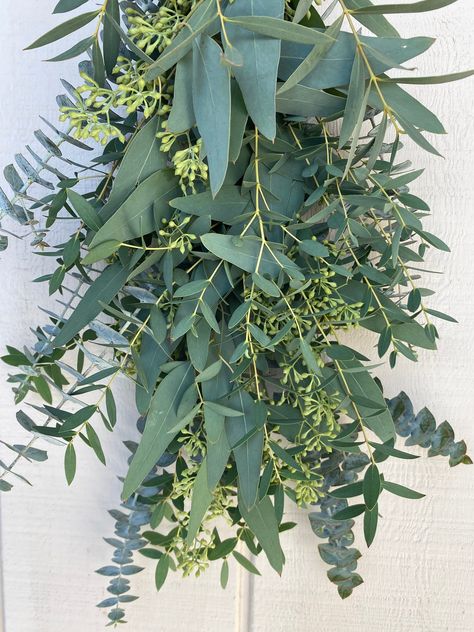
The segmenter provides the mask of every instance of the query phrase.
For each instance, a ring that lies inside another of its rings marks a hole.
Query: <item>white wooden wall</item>
[[[474,628],[474,500],[473,469],[461,466],[450,471],[445,460],[418,460],[415,464],[402,461],[386,466],[391,479],[429,493],[425,501],[414,502],[384,496],[381,509],[384,517],[374,546],[361,558],[360,571],[366,581],[347,601],[341,601],[325,576],[327,568],[318,558],[317,543],[303,512],[294,516],[302,525],[283,537],[288,560],[282,579],[266,569],[261,579],[235,573],[226,592],[219,589],[217,572],[211,569],[201,580],[184,580],[175,575],[158,596],[154,591],[152,568],[137,576],[136,589],[143,598],[127,607],[131,632],[220,632],[231,630],[238,632],[340,632],[344,630],[376,632],[465,632]],[[111,534],[113,524],[105,509],[116,506],[120,486],[114,475],[123,472],[123,455],[118,436],[106,443],[109,466],[106,470],[84,450],[80,455],[77,480],[68,490],[62,470],[62,450],[51,449],[48,463],[21,467],[33,481],[34,489],[17,483],[13,492],[1,496],[1,557],[3,590],[0,594],[0,632],[95,632],[104,628],[106,614],[93,606],[107,595],[104,579],[93,573],[95,568],[108,563],[111,548],[100,539]],[[440,421],[447,417],[474,452],[474,342],[474,291],[473,274],[474,230],[472,192],[474,156],[474,80],[423,89],[423,99],[444,121],[449,135],[435,140],[445,159],[437,159],[411,147],[414,165],[428,168],[416,191],[431,203],[433,214],[429,227],[452,245],[452,255],[432,254],[429,265],[444,272],[443,276],[429,275],[430,286],[438,290],[436,306],[457,316],[460,325],[440,324],[441,340],[438,353],[422,353],[418,365],[402,361],[395,371],[381,370],[389,396],[405,388],[418,406],[428,405]],[[0,67],[0,164],[3,168],[32,138],[40,113],[54,121],[57,115],[54,97],[60,91],[59,76],[75,79],[75,62],[58,65],[44,64],[45,51],[22,52],[22,48],[56,22],[49,14],[54,0],[2,0],[0,7],[0,37],[2,56]],[[44,286],[30,284],[30,279],[49,270],[49,260],[32,255],[27,241],[11,240],[11,247],[0,256],[0,346],[29,344],[33,340],[28,328],[44,320],[36,306],[49,303]],[[471,0],[463,0],[434,14],[401,17],[397,21],[404,35],[425,34],[439,38],[431,51],[419,61],[419,70],[427,75],[474,67],[473,37],[474,5]],[[25,438],[15,420],[15,411],[3,364],[0,368],[0,433],[3,440],[21,443]],[[121,434],[128,437],[136,416],[123,384],[119,393]],[[373,340],[367,335],[360,335],[360,347],[370,350]],[[63,50],[62,44],[50,48],[46,55]]]

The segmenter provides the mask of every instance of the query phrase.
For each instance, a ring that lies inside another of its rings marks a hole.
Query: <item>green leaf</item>
[[[203,371],[206,365],[209,353],[209,344],[211,329],[203,317],[198,323],[193,325],[193,330],[190,330],[187,334],[186,342],[188,347],[189,356],[192,364],[197,371]],[[193,334],[195,330],[197,335]]]
[[[244,196],[241,194],[240,187],[234,186],[223,186],[214,198],[210,191],[191,195],[178,197],[171,200],[169,205],[191,215],[204,216],[208,216],[215,220],[230,224],[234,223],[235,218],[241,215],[249,205],[250,199],[248,195]]]
[[[29,50],[47,45],[67,36],[68,35],[81,28],[89,23],[100,14],[100,10],[79,15],[54,28],[39,38],[24,50]]]
[[[93,37],[93,41],[92,52],[93,76],[94,80],[98,83],[99,86],[104,86],[106,77],[104,62],[102,51],[99,42],[98,38]]]
[[[93,46],[94,42],[96,41],[94,36],[90,36],[80,41],[75,44],[70,48],[64,52],[54,57],[45,61],[52,62],[58,62],[68,60],[76,57],[80,55],[86,51]]]
[[[173,99],[173,103],[167,123],[167,129],[173,133],[181,133],[186,131],[194,126],[195,120],[193,101],[193,92],[192,88],[193,82],[193,55],[189,53],[178,62],[176,69],[176,73],[174,85]]]
[[[202,463],[193,485],[191,508],[187,534],[186,539],[188,546],[191,546],[200,529],[203,520],[213,500],[213,490],[209,488],[208,483],[207,464],[205,458]]]
[[[237,551],[233,551],[232,554],[239,564],[240,564],[249,572],[253,574],[260,575],[260,573],[253,563],[250,562],[247,558]]]
[[[229,566],[227,560],[224,560],[221,568],[220,579],[220,583],[222,588],[225,589],[227,585],[229,577]]]
[[[382,37],[398,37],[399,35],[398,31],[381,14],[377,15],[364,15],[354,14],[355,19],[375,34]],[[372,0],[345,0],[345,4],[348,9],[355,9],[363,7],[373,6]]]
[[[319,40],[297,68],[288,78],[284,84],[279,89],[277,95],[280,95],[285,92],[294,87],[305,79],[305,77],[317,67],[317,65],[334,44],[339,34],[344,18],[342,14],[326,31],[327,37]]]
[[[118,169],[108,201],[101,211],[101,215],[107,221],[134,190],[138,185],[157,172],[167,167],[167,154],[160,151],[160,140],[156,137],[161,128],[161,120],[159,116],[155,116],[136,133],[127,145],[127,149]]]
[[[109,422],[113,428],[116,424],[117,420],[117,414],[115,400],[111,389],[107,387],[106,394],[106,408]]]
[[[125,479],[122,496],[125,500],[130,497],[140,485],[162,455],[177,433],[168,432],[177,424],[177,408],[185,392],[194,381],[193,372],[190,363],[181,363],[166,376],[159,385],[152,399],[142,438],[133,458]]]
[[[363,482],[363,492],[365,504],[370,511],[376,506],[382,487],[382,483],[379,471],[377,465],[371,463],[366,471]]]
[[[215,197],[223,183],[226,174],[229,158],[231,111],[230,86],[230,74],[228,68],[221,63],[222,50],[216,42],[206,35],[200,35],[193,43],[193,102],[197,125],[203,139],[209,165],[211,190]]]
[[[370,547],[375,537],[377,527],[378,519],[378,506],[377,504],[371,509],[366,508],[364,515],[364,535],[367,546]]]
[[[94,208],[87,200],[72,189],[68,189],[67,194],[68,198],[77,214],[82,220],[87,227],[94,231],[98,231],[102,225],[102,220]]]
[[[248,272],[258,272],[262,275],[266,275],[275,278],[282,269],[286,271],[291,275],[300,276],[299,269],[295,263],[280,253],[272,251],[267,244],[262,247],[262,245],[259,239],[255,239],[251,237],[245,237],[241,238],[233,235],[225,235],[214,233],[209,233],[200,237],[201,241],[207,249],[221,259],[227,261]]]
[[[166,216],[168,203],[176,194],[178,190],[176,176],[170,170],[163,170],[155,173],[138,186],[106,223],[100,228],[90,244],[91,250],[103,243],[111,241],[124,242],[152,233],[156,229],[157,223],[155,208],[159,207],[161,216]],[[84,260],[88,265],[97,261],[99,256],[87,256]]]
[[[269,441],[269,445],[274,454],[285,463],[295,470],[300,471],[301,473],[301,469],[297,462],[293,458],[288,451],[281,447],[280,445],[273,441]]]
[[[106,74],[111,75],[116,64],[120,48],[120,34],[114,27],[111,20],[118,24],[120,23],[120,11],[119,0],[108,0],[106,8],[105,19],[103,25],[103,52]]]
[[[276,283],[260,275],[261,274],[254,273],[252,276],[252,281],[255,285],[269,296],[272,296],[278,298],[280,297],[281,293],[280,289]]]
[[[278,92],[276,99],[276,108],[278,112],[291,115],[297,115],[307,117],[330,117],[344,110],[346,100],[340,96],[329,94],[321,90],[298,84],[282,93]]]
[[[411,499],[420,499],[425,497],[425,495],[418,492],[410,489],[402,485],[387,481],[383,480],[383,488],[389,492],[404,498]]]
[[[103,260],[105,260],[117,252],[117,251],[121,246],[121,242],[114,240],[108,240],[110,241],[105,241],[99,244],[93,248],[90,248],[86,256],[82,260],[82,264],[86,265]]]
[[[359,139],[365,118],[367,105],[370,92],[370,86],[365,92],[362,98],[358,117],[355,124],[355,127],[352,133],[352,141],[347,158],[346,165],[342,178],[345,179],[348,174],[357,150]]]
[[[246,435],[251,436],[245,443],[233,449],[239,478],[239,485],[240,503],[248,509],[252,508],[257,500],[263,449],[263,429],[259,429],[255,434],[251,433],[257,425],[258,416],[257,411],[257,405],[248,393],[241,390],[230,398],[229,402],[232,407],[243,412],[239,417],[226,419],[226,431],[230,446],[235,445]]]
[[[385,82],[392,82],[398,84],[425,85],[433,85],[458,81],[474,75],[474,70],[468,70],[455,73],[441,75],[418,77],[419,76],[409,77],[383,78]]]
[[[436,248],[442,251],[446,252],[450,252],[449,246],[438,237],[426,231],[417,231],[423,239]]]
[[[189,282],[177,289],[174,293],[174,298],[183,298],[187,297],[194,296],[201,293],[208,285],[207,278],[202,280],[197,280]]]
[[[363,494],[363,481],[357,481],[359,482],[349,484],[335,489],[332,489],[329,493],[332,497],[345,499],[355,497]]]
[[[351,397],[362,397],[371,402],[371,407],[362,405],[358,406],[359,413],[362,415],[363,423],[369,427],[383,442],[394,437],[395,433],[393,421],[380,389],[368,371],[362,369],[363,365],[357,360],[337,360],[338,364],[344,375],[347,386]],[[374,415],[374,406],[378,405],[381,412]],[[350,369],[361,369],[358,373],[351,372]],[[354,420],[358,417],[353,411],[351,415]],[[340,392],[345,392],[344,386],[340,386]]]
[[[457,320],[447,314],[444,313],[440,311],[429,308],[425,308],[426,312],[433,316],[449,322],[455,323],[459,322]]]
[[[233,312],[228,324],[230,330],[232,329],[244,319],[252,305],[251,301],[246,301],[248,302],[243,303],[236,308]]]
[[[73,443],[68,443],[65,452],[64,462],[64,466],[65,474],[68,485],[71,485],[75,477],[76,471],[76,464],[77,462],[75,449]]]
[[[227,22],[227,31],[231,44],[239,50],[243,59],[242,67],[233,67],[233,73],[239,85],[248,113],[261,133],[272,141],[276,135],[275,96],[281,42],[237,25]],[[227,18],[246,17],[251,19],[255,16],[264,16],[268,18],[282,18],[284,4],[283,0],[273,0],[269,2],[265,0],[239,0],[238,3],[229,4],[225,12]]]
[[[209,366],[196,377],[195,381],[196,383],[203,382],[207,381],[213,378],[219,374],[223,365],[222,360],[218,360]]]
[[[128,269],[117,262],[104,270],[90,286],[74,310],[57,335],[53,340],[53,344],[56,348],[65,346],[69,341],[101,313],[102,309],[102,304],[109,304],[125,284],[129,273]]]
[[[369,442],[371,446],[375,448],[377,452],[378,452],[384,455],[391,456],[402,459],[407,459],[407,460],[420,458],[419,456],[399,450],[389,445],[385,444],[381,444],[373,442]]]
[[[237,410],[223,405],[216,402],[208,401],[204,402],[205,407],[207,407],[217,414],[222,415],[225,417],[240,417],[244,414],[241,410]]]
[[[298,1],[292,21],[294,23],[300,23],[306,16],[312,7],[312,0],[298,0]],[[294,3],[292,3],[292,7],[294,7]]]
[[[231,125],[230,136],[229,159],[231,163],[236,163],[241,153],[242,145],[247,123],[248,117],[247,111],[243,99],[241,91],[236,81],[232,79],[231,84]]]
[[[53,14],[63,13],[71,11],[75,9],[89,1],[87,0],[59,0],[59,1],[53,11]]]
[[[355,504],[357,505],[352,505],[345,508],[333,514],[332,518],[338,521],[349,520],[358,516],[362,514],[366,509],[365,504]]]
[[[160,591],[164,584],[166,580],[169,570],[170,566],[170,557],[166,554],[161,557],[158,562],[156,567],[155,576],[155,584],[157,591]]]
[[[281,575],[285,559],[281,547],[279,538],[278,521],[275,514],[275,510],[269,496],[264,496],[252,509],[248,510],[244,503],[239,503],[239,509],[244,519],[248,526],[254,534],[265,552],[270,563],[277,573]]]
[[[289,22],[279,18],[272,17],[261,15],[240,15],[232,16],[227,22],[228,25],[236,25],[253,32],[272,38],[296,42],[303,44],[307,44],[316,45],[329,40],[329,45],[333,44],[336,40],[325,32],[307,27],[293,22]],[[242,3],[236,6],[238,10]]]
[[[356,53],[353,64],[346,104],[339,140],[339,148],[342,148],[347,142],[351,138],[360,116],[361,109],[363,104],[365,91],[365,77],[364,73],[365,63],[361,53]]]
[[[431,132],[435,134],[441,134],[445,133],[444,127],[435,114],[395,83],[380,82],[378,91],[373,85],[368,100],[371,107],[384,107],[379,93],[379,89],[385,101],[390,107],[393,112],[403,124],[408,123],[414,127]]]
[[[324,55],[318,63],[315,69],[308,74],[303,81],[303,85],[311,88],[320,89],[334,88],[338,86],[348,86],[355,55],[356,47],[354,36],[350,33],[340,31],[336,42]],[[374,37],[358,36],[362,45],[368,61],[375,75],[379,75],[389,69],[397,66],[408,60],[421,54],[429,48],[434,42],[433,38],[419,37],[406,39],[393,37]],[[311,46],[282,41],[281,56],[279,70],[279,78],[286,81],[308,55],[311,50]],[[366,67],[363,74],[368,78],[368,72]]]
[[[90,405],[82,408],[68,417],[61,427],[61,432],[65,433],[75,429],[83,424],[90,419],[97,409],[95,405]]]
[[[458,0],[421,0],[417,2],[406,4],[390,4],[374,5],[353,10],[353,15],[382,14],[391,14],[414,13],[430,11],[446,7]]]
[[[317,362],[312,349],[309,343],[304,338],[300,338],[299,343],[302,354],[305,362],[307,366],[312,372],[316,374],[320,374],[321,370]]]
[[[327,247],[319,241],[315,240],[304,240],[300,242],[299,247],[302,251],[315,257],[320,258],[329,257],[329,251]]]
[[[106,461],[99,437],[98,436],[93,427],[89,423],[86,426],[86,433],[91,447],[100,461],[106,466]]]
[[[206,457],[209,489],[213,489],[220,480],[228,462],[231,451],[225,428],[225,416],[213,410],[206,404],[204,407],[204,425],[207,443],[207,452]],[[220,374],[211,380],[203,383],[202,388],[203,398],[218,398],[227,394],[231,389],[231,385],[229,381],[229,371],[225,367]]]

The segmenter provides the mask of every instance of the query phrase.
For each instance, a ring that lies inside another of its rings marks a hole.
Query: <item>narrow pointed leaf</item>
[[[53,341],[54,347],[61,347],[65,345],[95,318],[101,313],[103,303],[108,304],[118,293],[125,284],[130,271],[117,262],[104,270],[91,285],[69,318],[65,323]]]
[[[271,140],[275,137],[276,131],[275,101],[276,91],[276,83],[281,43],[279,39],[274,39],[248,30],[228,22],[227,30],[232,46],[236,47],[243,57],[243,63],[241,67],[234,67],[233,73],[237,80],[248,112],[255,124],[262,134]],[[271,18],[281,18],[283,14],[283,0],[274,0],[270,3],[265,0],[241,0],[237,3],[230,4],[226,10],[226,16],[230,18],[246,16],[249,18],[255,16],[263,16]]]
[[[86,25],[99,15],[100,11],[93,11],[75,17],[54,28],[39,38],[24,50],[28,50],[44,46],[63,38]]]
[[[229,155],[231,110],[230,87],[230,72],[221,62],[222,51],[217,43],[208,36],[202,35],[193,41],[193,102],[197,125],[203,139],[209,165],[211,190],[215,197],[223,183],[227,169]]]
[[[122,497],[126,500],[136,490],[161,457],[175,436],[168,431],[177,424],[177,408],[185,392],[193,382],[193,372],[190,363],[182,363],[168,374],[159,385],[152,400],[148,414],[142,439],[134,456],[125,479]]]

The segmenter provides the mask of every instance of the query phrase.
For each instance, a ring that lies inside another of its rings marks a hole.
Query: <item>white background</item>
[[[230,585],[225,593],[218,586],[218,573],[212,569],[198,581],[173,577],[159,595],[154,592],[152,568],[138,575],[134,589],[143,597],[127,608],[131,632],[218,632],[225,631],[248,632],[319,631],[464,632],[474,627],[474,501],[473,469],[461,466],[450,471],[445,459],[421,459],[414,464],[403,461],[386,466],[388,478],[427,492],[427,498],[417,502],[385,496],[382,500],[379,535],[368,553],[359,538],[363,556],[358,567],[366,582],[347,601],[341,601],[325,576],[327,568],[317,556],[318,540],[311,532],[304,512],[288,518],[298,520],[302,526],[283,537],[288,562],[281,579],[269,570],[254,580],[232,568]],[[113,523],[105,509],[116,507],[120,488],[115,476],[124,472],[124,454],[117,435],[105,445],[109,464],[107,471],[85,449],[80,452],[77,478],[71,490],[67,488],[62,470],[62,450],[51,448],[49,462],[35,465],[23,464],[21,471],[35,483],[33,489],[18,483],[10,494],[1,496],[1,550],[3,591],[0,595],[0,631],[15,632],[95,632],[104,628],[106,613],[93,605],[107,596],[104,579],[94,573],[95,568],[107,564],[112,549],[100,538],[112,535]],[[405,388],[418,407],[429,406],[439,421],[449,418],[459,438],[466,438],[474,453],[473,327],[474,323],[473,273],[474,231],[472,189],[474,157],[474,79],[460,83],[416,89],[428,106],[439,114],[449,133],[434,140],[445,159],[436,159],[410,146],[414,166],[428,168],[413,190],[430,203],[433,211],[429,227],[452,245],[453,254],[436,253],[430,257],[430,267],[445,274],[428,276],[426,283],[439,290],[433,306],[454,314],[460,325],[440,323],[441,340],[438,353],[421,353],[418,365],[402,361],[395,371],[380,370],[389,396]],[[0,7],[0,36],[2,59],[0,66],[0,166],[4,166],[33,139],[39,113],[54,121],[58,118],[54,97],[60,91],[59,76],[75,81],[75,63],[47,64],[40,61],[67,48],[62,42],[40,51],[22,52],[22,48],[59,21],[49,15],[54,0],[2,0]],[[45,321],[36,305],[48,305],[46,288],[29,281],[51,269],[49,260],[32,254],[27,240],[12,240],[10,248],[0,256],[0,349],[10,342],[20,347],[33,341],[29,328]],[[464,0],[433,14],[407,15],[396,20],[403,34],[437,36],[436,44],[418,63],[420,73],[434,74],[474,67],[473,36],[474,6],[471,0]],[[15,411],[4,365],[0,367],[0,433],[3,440],[20,443],[27,438],[15,421]],[[120,436],[132,436],[136,416],[123,384],[118,386]],[[356,334],[365,350],[371,352],[373,342],[369,335]]]

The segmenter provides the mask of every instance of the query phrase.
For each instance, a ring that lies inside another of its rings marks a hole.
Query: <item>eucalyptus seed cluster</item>
[[[125,137],[118,127],[111,122],[111,110],[113,106],[114,92],[100,87],[94,80],[85,73],[81,73],[81,77],[87,82],[76,89],[77,96],[76,103],[71,106],[61,106],[60,122],[69,121],[72,128],[72,134],[75,138],[85,140],[91,139],[103,145],[107,144],[111,138],[117,138],[124,144]],[[81,94],[90,93],[87,98],[83,99]]]
[[[202,182],[206,182],[208,178],[208,167],[201,157],[202,145],[202,139],[199,138],[195,144],[190,145],[186,148],[175,152],[172,158],[172,162],[175,169],[175,173],[179,178],[179,182],[181,189],[185,195],[190,192],[196,193],[195,183],[197,179]]]
[[[145,118],[149,118],[154,114],[163,115],[169,112],[171,108],[168,103],[171,98],[172,89],[165,86],[161,76],[151,81],[145,79],[144,77],[149,65],[143,61],[136,61],[128,59],[124,57],[119,57],[117,61],[117,65],[114,70],[114,74],[118,75],[116,80],[117,88],[114,92],[115,105],[127,107],[127,114],[135,113],[141,107]]]
[[[186,146],[182,149],[175,150],[171,158],[171,162],[174,167],[175,175],[179,177],[179,182],[181,189],[185,195],[191,193],[196,193],[195,185],[197,180],[205,183],[208,179],[208,167],[201,157],[202,151],[202,139],[198,138],[194,144],[191,140],[189,133],[183,134],[177,134],[170,131],[166,120],[161,123],[162,130],[157,133],[157,137],[161,140],[161,151],[168,153],[179,139],[184,139]]]
[[[182,571],[184,578],[194,574],[198,578],[209,566],[208,554],[209,550],[213,548],[213,538],[208,536],[203,537],[202,532],[191,546],[186,545],[185,540],[181,537],[176,537],[172,546],[172,550],[177,562],[177,568]]]
[[[191,220],[190,215],[181,219],[174,215],[171,219],[162,218],[161,222],[162,228],[158,230],[159,242],[158,249],[169,250],[178,250],[181,254],[185,254],[188,251],[192,250],[192,243],[197,237],[195,234],[186,232],[186,228]]]
[[[185,17],[192,9],[196,0],[172,0],[164,6],[161,6],[156,13],[149,14],[145,14],[133,8],[127,8],[125,12],[130,26],[128,31],[128,35],[136,45],[148,55],[152,55],[155,51],[162,52],[171,42],[176,35],[183,27]]]
[[[314,504],[322,497],[324,496],[322,489],[324,485],[323,477],[320,478],[322,479],[314,480],[297,481],[295,488],[296,501],[299,506],[304,506]]]
[[[119,57],[113,73],[117,75],[116,82],[116,88],[101,87],[93,78],[82,71],[81,76],[85,83],[76,89],[78,97],[74,106],[62,106],[60,120],[64,121],[68,119],[75,130],[75,137],[85,139],[91,138],[105,145],[111,138],[116,137],[125,143],[125,137],[117,126],[112,123],[113,108],[124,107],[129,115],[141,109],[145,118],[149,118],[155,114],[164,115],[170,111],[171,88],[164,88],[160,77],[150,82],[145,81],[144,76],[148,65],[141,61],[133,61],[124,57]]]
[[[209,551],[215,547],[215,533],[211,527],[212,522],[222,520],[230,525],[232,522],[228,513],[229,508],[236,505],[235,489],[229,486],[218,485],[213,493],[213,500],[203,520],[199,533],[191,545],[186,544],[185,533],[189,524],[190,515],[189,510],[191,498],[200,464],[200,460],[189,459],[186,468],[179,475],[175,474],[169,498],[173,503],[173,513],[170,517],[171,522],[178,524],[173,531],[174,535],[170,542],[164,545],[166,554],[171,555],[176,562],[176,568],[182,572],[184,577],[192,575],[198,576],[207,569],[209,562],[208,557]],[[182,449],[182,453],[188,457],[191,451],[188,439]],[[205,450],[204,443],[201,449]]]

